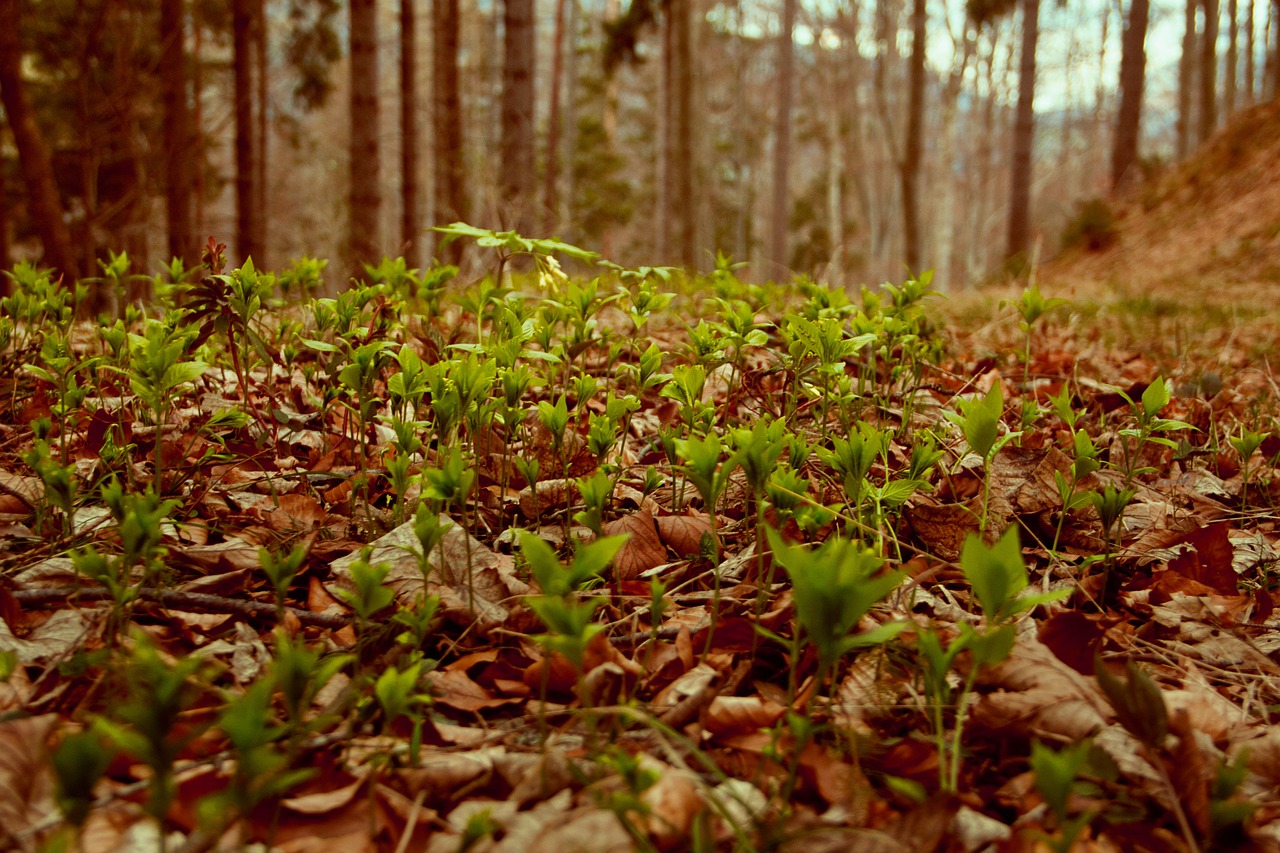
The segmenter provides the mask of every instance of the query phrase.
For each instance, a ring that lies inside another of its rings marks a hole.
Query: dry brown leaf
[[[683,514],[673,515],[659,515],[655,520],[659,535],[665,545],[681,557],[697,557],[701,552],[701,544],[703,536],[712,532],[709,517],[703,513],[688,512]]]
[[[504,697],[495,697],[469,677],[466,672],[457,670],[438,670],[429,674],[427,678],[433,689],[435,703],[472,713],[485,709],[498,707],[520,702],[520,698]]]
[[[52,794],[53,787],[45,746],[47,740],[58,720],[57,714],[11,720],[0,724],[0,849],[21,849],[26,846],[16,842],[17,834],[37,825],[57,811]]]
[[[630,537],[614,558],[614,567],[618,580],[634,580],[644,572],[666,562],[667,554],[654,523],[654,518],[647,509],[642,509],[605,524],[602,529],[606,536],[626,534]]]
[[[973,710],[973,725],[1008,734],[1014,732],[1028,736],[1076,741],[1089,736],[1104,726],[1112,713],[1095,682],[1063,663],[1043,644],[1028,635],[1019,639],[1007,661],[982,672],[981,681],[1001,689],[983,696]]]
[[[697,775],[688,770],[671,767],[647,755],[640,755],[641,766],[656,773],[656,782],[641,793],[641,800],[649,808],[644,820],[651,838],[661,850],[672,850],[688,839],[694,819],[706,806],[700,794],[700,782]]]
[[[769,728],[781,718],[787,709],[783,705],[755,696],[716,696],[704,709],[701,721],[705,729],[712,734],[723,737]]]

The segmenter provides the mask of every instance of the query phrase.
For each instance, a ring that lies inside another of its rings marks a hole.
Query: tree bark
[[[380,260],[381,246],[379,223],[380,209],[380,173],[377,28],[377,0],[350,0],[349,13],[350,37],[350,111],[351,128],[349,159],[350,187],[349,269],[353,277],[363,277],[363,263],[376,263]]]
[[[1256,70],[1255,49],[1256,51],[1254,17],[1256,13],[1256,5],[1255,0],[1248,0],[1245,24],[1245,36],[1246,48],[1243,93],[1244,91],[1243,105],[1247,107],[1253,104],[1256,99]]]
[[[465,191],[465,167],[463,147],[463,119],[459,87],[458,57],[459,53],[459,0],[433,0],[433,84],[434,189],[436,216],[440,225],[466,220],[468,216]],[[454,241],[442,254],[442,260],[457,264],[461,257],[461,243]]]
[[[1178,89],[1178,112],[1176,134],[1176,159],[1182,161],[1189,155],[1192,145],[1193,91],[1195,83],[1197,34],[1196,12],[1198,0],[1186,0],[1184,11],[1184,31],[1179,66]]]
[[[267,248],[269,237],[269,213],[271,209],[268,194],[269,114],[268,84],[269,78],[268,47],[268,35],[266,13],[266,0],[254,0],[253,41],[254,39],[256,86],[257,90],[256,105],[254,204],[256,211],[258,257],[254,258],[259,269],[267,268]]]
[[[560,145],[562,132],[561,109],[562,82],[564,74],[564,50],[566,15],[566,0],[556,0],[554,19],[554,25],[548,120],[545,149],[546,161],[541,227],[544,234],[551,234],[557,232],[560,204],[559,186],[560,176]]]
[[[919,194],[918,184],[923,162],[923,154],[926,42],[926,26],[927,12],[925,0],[913,0],[912,13],[912,51],[908,74],[908,115],[902,157],[899,164],[903,213],[905,260],[910,274],[917,275],[921,272],[921,248]]]
[[[1225,77],[1223,87],[1223,105],[1224,117],[1229,118],[1236,110],[1239,55],[1238,54],[1239,28],[1239,13],[1238,0],[1228,0],[1227,8],[1228,24],[1228,40],[1225,64]]]
[[[1118,192],[1135,177],[1134,168],[1137,161],[1146,61],[1145,44],[1149,15],[1149,0],[1132,0],[1122,39],[1122,51],[1119,81],[1120,97],[1112,161],[1112,192]]]
[[[793,37],[796,15],[796,0],[784,0],[777,44],[776,96],[774,130],[773,187],[770,221],[770,274],[784,277],[789,267],[788,235],[791,208],[789,182],[794,65],[794,52]]]
[[[669,0],[670,13],[674,19],[672,50],[675,64],[675,113],[673,173],[672,213],[679,224],[679,231],[676,236],[677,259],[680,265],[691,272],[697,267],[693,182],[694,167],[693,102],[694,77],[692,35],[692,0]]]
[[[0,271],[8,270],[12,267],[10,229],[11,229],[9,201],[7,190],[7,169],[4,161],[0,158]],[[0,275],[0,297],[10,295],[10,281],[6,276]]]
[[[169,258],[180,258],[187,267],[198,261],[198,240],[193,234],[191,217],[193,176],[192,161],[192,137],[188,105],[187,68],[184,46],[185,40],[184,8],[182,0],[161,0],[159,22],[161,51],[159,68],[162,88],[167,237]]]
[[[1008,231],[1007,257],[1011,259],[1025,257],[1030,247],[1030,200],[1032,177],[1032,161],[1034,137],[1034,108],[1039,0],[1021,0],[1023,16],[1023,29],[1019,63],[1019,88],[1012,145],[1012,162],[1011,189]]]
[[[0,65],[0,99],[13,137],[26,187],[32,216],[44,250],[44,262],[61,274],[68,285],[80,275],[53,170],[51,154],[39,128],[21,73],[21,46],[18,39],[20,10],[18,0],[0,0]]]
[[[1204,33],[1201,45],[1202,53],[1200,65],[1200,117],[1199,142],[1203,143],[1213,135],[1217,125],[1217,55],[1216,51],[1218,35],[1219,0],[1201,0],[1204,13]]]
[[[415,0],[400,0],[400,62],[401,206],[400,251],[410,269],[419,267],[419,181],[417,111],[418,103],[417,80],[417,30]]]
[[[253,12],[250,0],[232,0],[233,66],[233,106],[235,129],[234,143],[236,167],[236,248],[241,262],[250,257],[256,258],[261,255],[257,184],[258,172],[256,160],[255,129],[253,104],[255,91],[252,70],[253,40]]]
[[[500,175],[499,184],[504,225],[526,234],[532,224],[530,207],[535,171],[534,144],[534,93],[535,43],[533,0],[504,0],[504,58],[501,109]]]

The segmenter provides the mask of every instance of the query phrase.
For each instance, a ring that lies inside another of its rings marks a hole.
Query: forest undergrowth
[[[744,283],[724,256],[705,277],[666,268],[621,268],[573,246],[457,225],[442,230],[493,261],[479,281],[387,259],[334,298],[317,298],[325,263],[307,258],[278,273],[227,266],[212,239],[197,270],[174,266],[148,283],[155,298],[101,323],[76,319],[87,286],[133,292],[128,258],[114,255],[99,280],[65,288],[31,264],[15,267],[0,318],[0,848],[22,850],[842,850],[1280,850],[1280,620],[1275,615],[1280,447],[1275,328],[1264,315],[1151,303],[1069,303],[1029,286],[1005,300],[938,297],[927,276],[854,292],[805,279],[774,285]]]

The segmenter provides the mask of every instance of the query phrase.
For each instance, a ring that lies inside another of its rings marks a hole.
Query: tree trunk
[[[938,137],[938,161],[942,164],[941,180],[936,204],[937,214],[935,258],[934,263],[936,270],[934,281],[935,288],[942,291],[953,290],[956,269],[953,260],[955,246],[956,224],[957,170],[953,167],[957,154],[957,116],[963,84],[975,47],[973,32],[968,21],[963,20],[961,37],[952,41],[959,42],[958,56],[954,58],[942,88]]]
[[[260,254],[260,224],[256,202],[258,197],[257,186],[258,169],[256,164],[255,125],[253,119],[254,86],[252,73],[253,23],[251,0],[233,0],[232,7],[234,102],[233,107],[235,128],[236,248],[241,262],[250,257],[257,258]]]
[[[269,110],[268,85],[269,78],[267,21],[266,16],[266,0],[255,0],[253,30],[257,95],[256,102],[255,163],[254,203],[256,210],[258,256],[254,259],[259,269],[267,268],[267,245],[269,237],[269,213],[271,209],[268,196]]]
[[[499,183],[501,210],[500,215],[505,226],[526,234],[532,224],[530,208],[535,170],[534,145],[534,83],[535,41],[533,0],[504,0],[504,57],[501,108],[500,176]]]
[[[1228,119],[1236,110],[1238,66],[1239,16],[1238,0],[1228,0],[1228,41],[1225,65],[1225,75],[1223,91],[1223,103],[1224,117]]]
[[[192,265],[199,257],[198,239],[193,235],[191,218],[193,171],[192,138],[189,119],[185,41],[184,9],[182,0],[161,0],[159,22],[161,51],[159,68],[162,89],[167,238],[169,258],[180,258],[186,267]]]
[[[198,16],[192,16],[193,37],[192,80],[192,153],[200,167],[194,169],[193,189],[194,203],[194,234],[197,244],[196,249],[198,253],[201,242],[206,237],[205,230],[205,169],[202,167],[205,161],[205,153],[203,111],[203,67],[202,50],[203,44],[202,27]]]
[[[672,4],[668,4],[662,23],[661,67],[659,83],[656,138],[654,229],[654,255],[657,263],[666,265],[672,263],[671,250],[676,224],[671,218],[672,164],[674,150],[675,104],[674,10]]]
[[[561,95],[564,72],[564,51],[566,15],[566,0],[556,0],[554,19],[553,48],[549,100],[549,107],[545,149],[546,163],[541,227],[544,234],[557,233],[560,204],[559,188],[560,172],[560,145],[562,133],[561,120]]]
[[[1149,15],[1149,0],[1132,0],[1123,35],[1119,83],[1120,97],[1112,161],[1112,191],[1118,192],[1135,177],[1134,169],[1137,159],[1146,61],[1145,44]]]
[[[776,97],[774,130],[773,187],[770,221],[770,243],[769,250],[770,274],[784,277],[789,267],[788,234],[790,222],[790,198],[789,181],[794,63],[793,35],[796,16],[796,0],[783,0],[781,27],[777,41]]]
[[[1200,113],[1199,142],[1203,143],[1213,135],[1217,125],[1217,104],[1216,100],[1217,78],[1217,62],[1216,45],[1218,36],[1219,0],[1201,0],[1204,16],[1204,31],[1201,46],[1202,53],[1200,65]]]
[[[1012,145],[1012,165],[1007,254],[1009,259],[1025,258],[1030,246],[1030,199],[1032,179],[1032,161],[1034,137],[1034,107],[1039,0],[1021,0],[1023,15],[1023,30],[1019,64],[1019,88]]]
[[[1269,10],[1267,25],[1270,45],[1268,49],[1267,60],[1267,100],[1272,100],[1280,96],[1280,20],[1280,0],[1272,0]]]
[[[418,246],[419,218],[419,183],[417,113],[418,102],[417,83],[417,48],[415,0],[400,0],[400,119],[401,141],[401,239],[400,251],[410,269],[420,266]]]
[[[13,138],[27,191],[31,213],[44,250],[44,262],[61,274],[68,286],[80,275],[53,170],[51,154],[37,124],[33,108],[21,75],[21,48],[18,37],[20,12],[18,0],[0,0],[0,57],[0,98]]]
[[[433,0],[433,81],[434,191],[437,222],[441,224],[449,224],[468,219],[465,190],[465,167],[463,145],[463,119],[459,86],[458,56],[459,52],[459,0]],[[441,260],[457,264],[461,257],[461,243],[453,242],[442,254]]]
[[[12,263],[11,257],[10,214],[9,200],[7,192],[7,168],[4,160],[0,158],[0,271],[11,269]],[[0,274],[0,297],[10,295],[10,280],[5,276]]]
[[[1195,82],[1197,33],[1196,12],[1198,0],[1186,0],[1184,11],[1185,20],[1181,54],[1179,64],[1178,91],[1178,112],[1176,134],[1176,158],[1180,161],[1185,160],[1191,151],[1193,119],[1192,112],[1194,106],[1192,94]]]
[[[1256,99],[1256,72],[1255,49],[1256,51],[1254,17],[1256,13],[1256,5],[1255,0],[1248,0],[1245,24],[1245,36],[1246,48],[1243,93],[1243,105],[1247,107],[1253,104]]]
[[[918,275],[921,271],[921,248],[919,194],[918,184],[923,162],[924,108],[927,43],[926,38],[926,24],[927,12],[925,0],[913,0],[912,13],[912,52],[909,66],[908,89],[908,115],[902,157],[899,164],[903,213],[905,258],[909,274]]]
[[[379,223],[380,209],[380,176],[377,19],[377,0],[351,0],[349,10],[350,40],[350,113],[351,129],[349,158],[350,188],[349,271],[354,278],[363,276],[363,263],[376,263],[380,260],[381,246]]]
[[[673,176],[672,213],[679,226],[676,242],[677,256],[680,265],[691,272],[697,267],[693,182],[694,166],[693,127],[693,94],[694,82],[692,32],[692,0],[669,0],[670,14],[674,17],[673,40],[672,45],[675,64],[675,112]]]

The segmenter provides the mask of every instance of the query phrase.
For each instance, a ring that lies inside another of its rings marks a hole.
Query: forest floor
[[[273,307],[274,289],[306,282],[304,268],[275,280],[251,269],[222,272],[215,246],[179,312],[169,295],[112,328],[80,324],[58,305],[66,293],[28,269],[3,307],[0,432],[0,848],[226,850],[257,843],[281,850],[1170,850],[1280,849],[1280,617],[1273,610],[1280,579],[1280,394],[1272,367],[1280,331],[1261,311],[1153,298],[1050,300],[1029,287],[1007,304],[982,295],[943,301],[917,281],[873,293],[744,284],[727,268],[694,283],[660,270],[594,269],[601,279],[566,278],[551,258],[559,244],[474,232],[495,258],[531,257],[519,294],[386,264],[336,299]]]

